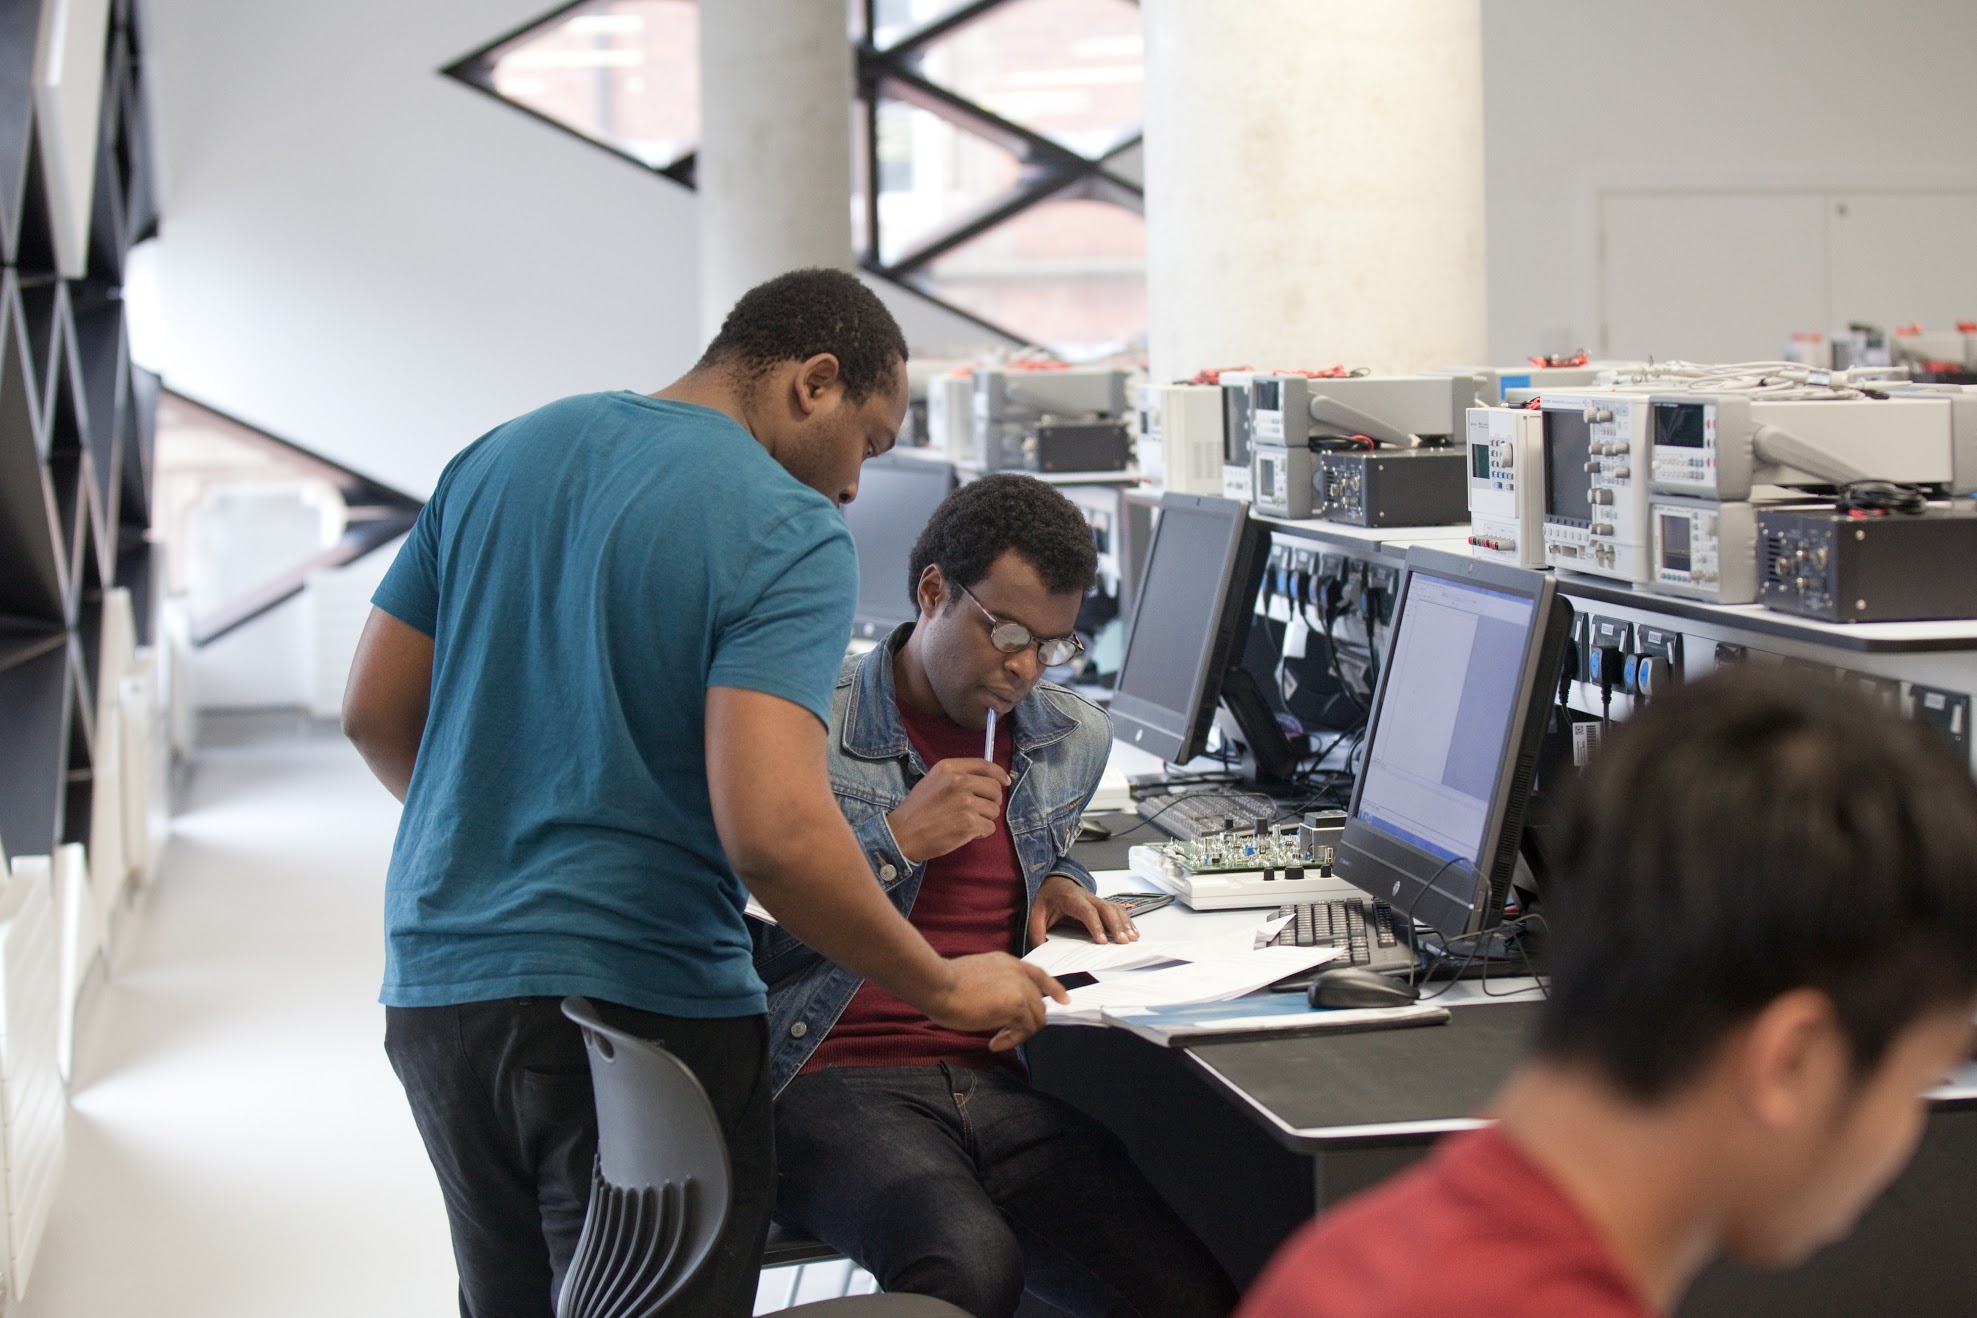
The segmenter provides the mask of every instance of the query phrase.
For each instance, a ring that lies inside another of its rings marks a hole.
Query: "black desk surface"
[[[1207,1044],[1183,1051],[1188,1061],[1233,1102],[1247,1110],[1279,1144],[1298,1151],[1422,1142],[1478,1113],[1520,1057],[1539,1003],[1518,1002],[1458,1006],[1445,1026]],[[1124,868],[1129,846],[1166,837],[1131,814],[1095,816],[1120,836],[1075,847],[1072,855],[1092,869]]]
[[[1132,846],[1168,840],[1168,835],[1131,812],[1109,813],[1093,813],[1085,816],[1089,822],[1103,826],[1115,835],[1103,840],[1075,842],[1070,855],[1090,870],[1121,870],[1129,868],[1128,853]]]
[[[1479,1112],[1520,1058],[1540,1003],[1519,1002],[1457,1006],[1444,1026],[1206,1044],[1184,1050],[1190,1062],[1223,1087],[1285,1146],[1301,1151],[1423,1142],[1434,1134],[1460,1126]]]

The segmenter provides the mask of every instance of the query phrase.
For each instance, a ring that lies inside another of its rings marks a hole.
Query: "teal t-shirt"
[[[835,505],[791,476],[733,419],[709,409],[625,392],[565,398],[493,430],[453,459],[374,598],[376,606],[435,639],[431,707],[390,862],[385,903],[387,958],[381,1001],[390,1006],[444,1005],[508,997],[583,994],[675,1016],[728,1017],[764,1011],[764,987],[752,969],[743,887],[725,858],[713,823],[705,773],[704,710],[708,687],[740,687],[789,699],[825,721],[857,594],[855,551]]]

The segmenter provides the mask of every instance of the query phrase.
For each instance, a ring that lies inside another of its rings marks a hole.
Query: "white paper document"
[[[1051,1021],[1098,1023],[1105,1008],[1166,1006],[1234,999],[1337,957],[1339,949],[1260,946],[1284,926],[1286,918],[1274,917],[1255,925],[1200,939],[1151,939],[1125,944],[1095,944],[1073,939],[1049,939],[1024,958],[1055,976],[1084,971],[1097,981],[1069,990],[1070,1004],[1047,1003],[1047,1015]]]

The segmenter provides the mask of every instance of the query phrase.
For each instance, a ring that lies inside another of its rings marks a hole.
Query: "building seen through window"
[[[1146,335],[1145,250],[1138,157],[1144,91],[1139,8],[1129,0],[1006,0],[985,6],[953,0],[850,0],[849,32],[857,57],[857,111],[847,155],[853,175],[853,231],[862,265],[1002,334],[1081,360],[1136,350]],[[447,73],[690,187],[699,130],[698,11],[694,0],[580,0],[499,39],[448,68]]]

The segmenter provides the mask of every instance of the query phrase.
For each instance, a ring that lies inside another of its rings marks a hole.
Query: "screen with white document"
[[[1395,698],[1383,712],[1380,738],[1367,752],[1359,816],[1443,858],[1476,862],[1499,770],[1510,750],[1507,735],[1516,704],[1535,602],[1527,598],[1425,574],[1417,578],[1401,628],[1395,633],[1388,660]]]
[[[1550,706],[1571,630],[1572,608],[1557,592],[1551,575],[1418,546],[1410,548],[1384,669],[1372,704],[1362,765],[1337,853],[1336,874],[1401,914],[1451,937],[1496,924],[1510,888]]]

